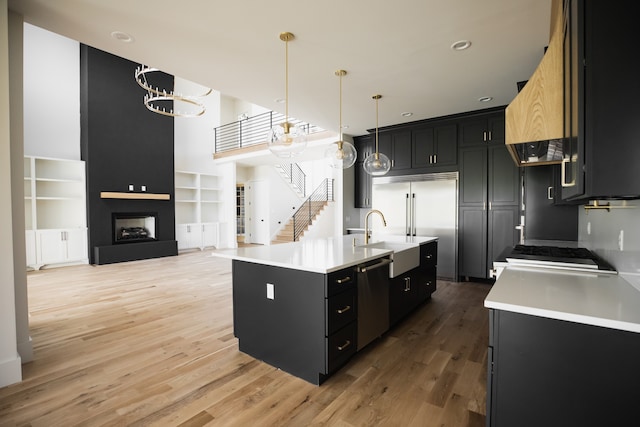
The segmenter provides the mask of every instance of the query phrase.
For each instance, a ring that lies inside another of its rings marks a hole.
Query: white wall
[[[210,173],[215,171],[216,167],[213,162],[214,142],[214,128],[220,125],[220,93],[214,90],[210,95],[199,99],[205,107],[205,112],[202,116],[191,118],[174,118],[175,169],[194,172],[205,172]],[[175,77],[174,92],[184,94],[200,94],[205,92],[206,88],[187,80]]]
[[[620,206],[628,206],[628,208],[617,209],[613,208],[610,212],[603,210],[592,210],[586,211],[580,206],[579,213],[579,244],[592,250],[612,264],[624,277],[640,286],[640,201],[634,200],[632,201],[604,201],[599,204],[608,203]],[[620,250],[619,243],[620,231],[623,231],[622,251]]]
[[[269,187],[269,193],[266,195],[262,195],[263,200],[258,204],[262,206],[268,206],[269,211],[267,216],[269,223],[269,235],[272,239],[286,223],[303,201],[279,175],[274,166],[270,165],[253,167],[250,171],[249,181],[265,181]]]
[[[80,78],[79,43],[75,41],[37,27],[24,23],[24,76],[26,84],[24,86],[24,109],[29,113],[24,116],[24,150],[26,155],[33,155],[76,160],[80,160]]]
[[[5,203],[12,198],[11,178],[10,91],[9,67],[10,63],[9,42],[9,22],[7,4],[7,0],[0,0],[0,196],[5,202],[0,205],[0,233],[3,237],[0,241],[0,294],[0,387],[21,381],[22,377],[21,366],[21,360],[17,350],[16,316],[14,278],[13,243],[14,238],[24,238],[24,230],[14,230],[11,203]]]

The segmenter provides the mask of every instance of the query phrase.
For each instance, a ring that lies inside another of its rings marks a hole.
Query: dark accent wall
[[[173,118],[149,111],[143,104],[144,90],[135,82],[134,73],[138,64],[85,45],[81,45],[80,57],[81,135],[81,157],[86,162],[87,192],[87,216],[89,231],[89,259],[92,264],[101,264],[177,254],[177,244],[175,240],[174,161],[174,125]],[[112,212],[157,212],[157,242],[136,243],[112,245]],[[170,201],[145,200],[101,199],[99,194],[104,191],[127,192],[129,185],[134,185],[134,191],[139,192],[144,184],[147,193],[161,193],[170,194]],[[173,76],[163,74],[154,78],[154,84],[173,89]]]

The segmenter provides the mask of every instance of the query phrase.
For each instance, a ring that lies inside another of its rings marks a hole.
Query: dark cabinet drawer
[[[356,353],[356,344],[357,322],[353,322],[348,325],[327,338],[327,374],[332,372],[344,364],[352,355]]]
[[[336,331],[342,328],[351,322],[356,320],[357,315],[356,306],[356,289],[354,288],[331,297],[327,299],[327,313],[326,315],[327,323],[326,327],[327,335],[331,335]]]
[[[355,267],[351,268],[347,268],[342,270],[336,271],[327,275],[327,284],[326,296],[331,296],[349,289],[355,288],[357,282],[357,278],[356,274]]]
[[[420,268],[429,267],[435,267],[437,264],[437,241],[424,244],[420,246]]]

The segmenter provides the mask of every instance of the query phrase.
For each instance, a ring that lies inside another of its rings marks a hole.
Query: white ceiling
[[[279,38],[280,32],[289,31],[297,37],[289,43],[289,114],[334,132],[338,127],[338,78],[333,73],[344,68],[349,74],[343,78],[343,124],[350,126],[344,133],[358,136],[375,127],[375,102],[370,98],[375,92],[383,95],[379,105],[379,125],[383,126],[508,104],[517,93],[516,82],[528,79],[541,59],[544,46],[548,43],[551,0],[295,0],[249,1],[193,0],[9,0],[9,9],[22,14],[27,22],[122,57],[159,68],[164,71],[215,89],[224,94],[284,113],[284,105],[274,101],[284,97],[284,43]],[[461,39],[469,39],[473,45],[465,51],[454,51],[449,46]],[[134,42],[124,43],[109,36],[115,30],[133,35]],[[478,97],[493,96],[492,102],[480,103]],[[405,118],[399,114],[412,111],[413,117]]]

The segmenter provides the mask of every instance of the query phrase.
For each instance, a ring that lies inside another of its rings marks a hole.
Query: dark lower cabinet
[[[555,427],[592,427],[637,425],[637,405],[640,400],[640,370],[637,365],[640,354],[640,335],[636,333],[500,310],[490,310],[490,337],[488,357],[487,396],[487,426],[498,427]]]
[[[436,289],[437,242],[431,242],[421,246],[420,261],[420,265],[413,269],[390,280],[389,287],[389,319],[390,325],[394,325],[401,320],[411,312],[420,304],[427,300]]]
[[[234,260],[232,264],[233,280],[234,334],[239,339],[239,350],[314,384],[322,384],[326,377],[340,367],[356,352],[357,316],[357,304],[356,295],[357,277],[353,268],[342,270],[329,274],[323,274]]]

